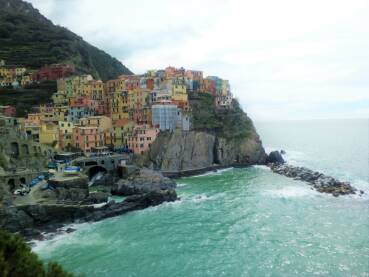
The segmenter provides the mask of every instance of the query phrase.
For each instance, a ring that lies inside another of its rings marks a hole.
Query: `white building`
[[[168,130],[172,131],[178,128],[184,131],[190,131],[190,119],[188,113],[183,113],[182,109],[178,108],[175,104],[167,103],[162,103],[160,104],[156,104],[152,105],[152,122],[153,126],[157,127],[162,131]]]
[[[178,113],[178,109],[176,105],[172,104],[155,104],[153,105],[152,106],[152,125],[158,128],[162,131],[167,130],[172,130],[176,129],[177,123]]]

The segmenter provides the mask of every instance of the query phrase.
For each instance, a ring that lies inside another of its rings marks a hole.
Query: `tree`
[[[54,262],[48,263],[46,269],[43,263],[39,260],[36,254],[32,252],[30,247],[23,241],[21,237],[0,229],[0,276],[5,277],[22,277],[26,276],[33,277],[73,277],[74,275],[63,270],[63,268],[58,264]]]

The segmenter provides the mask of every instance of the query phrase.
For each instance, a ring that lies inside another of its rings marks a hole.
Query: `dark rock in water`
[[[176,185],[175,181],[164,176],[159,172],[147,169],[141,169],[138,174],[127,179],[122,179],[117,182],[113,187],[111,191],[112,194],[126,196],[146,193],[148,192],[160,190],[175,189]]]
[[[133,195],[128,197],[122,202],[118,203],[112,202],[108,204],[101,208],[97,209],[84,218],[87,221],[96,221],[115,216],[123,214],[130,211],[143,209],[152,206],[156,206],[161,204],[164,202],[172,202],[177,200],[177,195],[174,189],[170,189],[168,190],[161,190],[153,191],[139,195]]]
[[[318,191],[324,193],[329,193],[336,197],[340,195],[352,194],[356,194],[356,189],[347,182],[342,182],[335,179],[333,177],[327,176],[321,173],[312,171],[312,170],[302,167],[297,167],[289,165],[284,164],[270,163],[269,165],[272,171],[281,175],[299,180],[305,181]]]
[[[72,233],[73,232],[77,230],[73,228],[67,228],[66,231],[66,233]]]
[[[272,151],[268,156],[266,161],[268,165],[269,163],[273,164],[281,164],[285,163],[285,162],[280,152],[278,151]]]
[[[280,153],[283,155],[287,154],[286,153],[286,151],[284,150],[280,150]]]

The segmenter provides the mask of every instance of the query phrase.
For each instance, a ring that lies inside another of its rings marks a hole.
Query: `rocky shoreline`
[[[156,206],[166,202],[176,201],[178,198],[175,190],[176,184],[174,180],[164,177],[161,173],[146,169],[141,169],[125,179],[121,179],[105,189],[111,191],[108,193],[85,192],[85,186],[83,186],[84,178],[80,178],[75,183],[81,182],[79,189],[84,192],[80,194],[76,187],[67,189],[66,187],[57,188],[52,192],[44,192],[44,196],[47,196],[48,203],[26,203],[22,205],[17,205],[11,200],[11,194],[7,197],[0,207],[0,227],[21,235],[28,241],[34,239],[41,240],[45,238],[45,234],[58,233],[65,225],[75,223],[93,222],[124,214],[131,211],[144,209],[152,206]],[[116,202],[113,200],[107,202],[106,194],[125,196],[127,197],[121,202]],[[69,190],[73,190],[72,194]],[[64,199],[60,199],[61,195]],[[70,196],[74,196],[72,200]]]
[[[319,192],[331,194],[336,197],[342,195],[357,194],[357,189],[352,186],[349,182],[342,182],[332,177],[316,171],[314,171],[304,167],[299,167],[286,164],[280,152],[276,151],[272,151],[269,155],[267,159],[267,164],[270,169],[275,173],[297,180],[305,181],[306,182]],[[364,192],[360,190],[358,193],[360,195],[364,194]]]

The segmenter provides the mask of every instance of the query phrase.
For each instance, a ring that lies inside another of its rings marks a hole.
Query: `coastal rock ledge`
[[[269,163],[268,165],[274,173],[275,173],[298,180],[301,180],[306,182],[313,186],[316,190],[322,193],[327,193],[331,194],[336,197],[341,195],[356,194],[357,189],[352,186],[347,182],[343,182],[339,181],[332,177],[324,175],[324,174],[319,172],[313,171],[304,167],[298,167],[285,164],[281,163]],[[364,193],[363,191],[360,191],[360,195]]]

